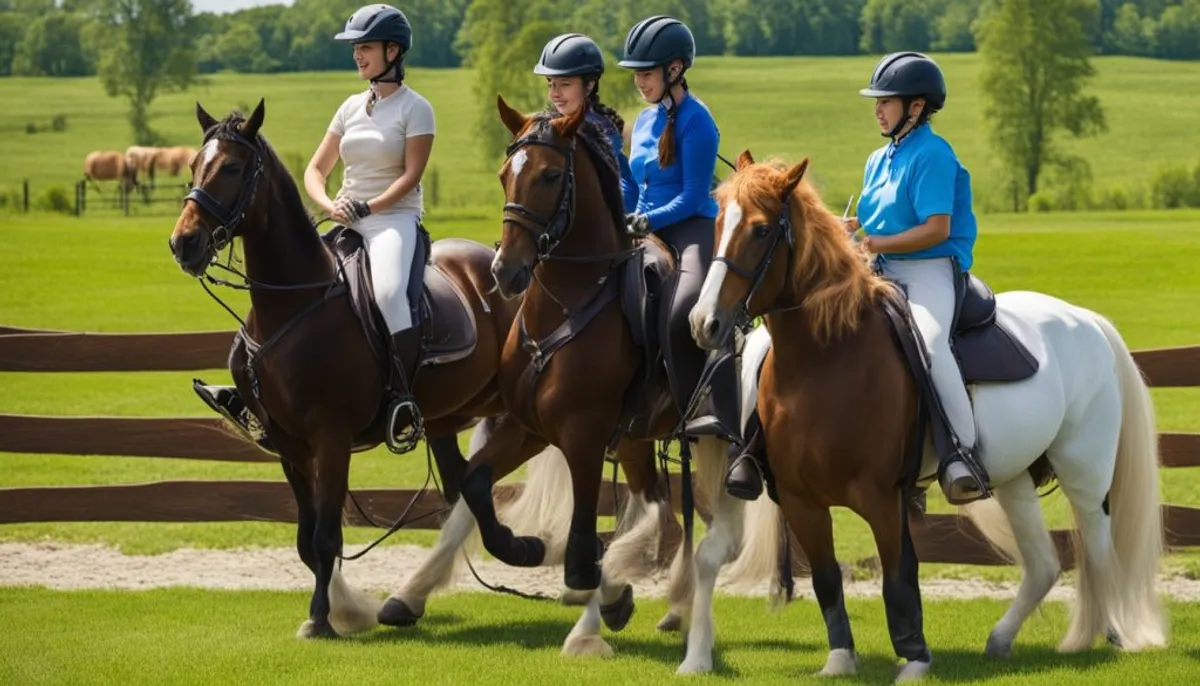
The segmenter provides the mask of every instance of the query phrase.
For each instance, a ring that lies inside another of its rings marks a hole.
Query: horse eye
[[[232,162],[221,165],[220,171],[225,174],[235,174],[240,173],[241,167],[240,163]]]
[[[764,224],[760,224],[755,226],[753,230],[754,238],[759,239],[766,238],[770,234],[771,228],[769,225]]]
[[[561,178],[563,173],[561,169],[546,169],[542,174],[543,179],[548,182],[557,182]]]

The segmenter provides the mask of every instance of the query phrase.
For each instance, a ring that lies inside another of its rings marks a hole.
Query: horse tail
[[[1121,428],[1118,440],[1116,462],[1109,498],[1113,543],[1120,576],[1119,583],[1113,585],[1114,590],[1125,594],[1123,599],[1109,599],[1120,602],[1116,615],[1123,626],[1115,627],[1125,650],[1166,645],[1168,631],[1167,622],[1156,588],[1164,537],[1160,500],[1158,439],[1153,401],[1140,370],[1116,328],[1105,317],[1097,316],[1097,321],[1115,355],[1122,402]]]
[[[567,537],[574,507],[571,475],[565,456],[559,449],[550,445],[526,463],[526,479],[518,498],[497,507],[498,519],[519,534],[536,536],[544,541],[546,549],[543,565],[554,565],[563,563]]]
[[[786,559],[782,536],[788,535],[783,527],[782,511],[765,492],[757,500],[747,504],[744,518],[741,550],[726,572],[726,586],[731,589],[746,592],[765,581],[769,582],[768,591],[769,608],[773,611],[781,608],[790,601],[783,576],[786,565],[791,565],[790,559]]]

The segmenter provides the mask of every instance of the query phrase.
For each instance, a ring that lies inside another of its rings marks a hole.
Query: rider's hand
[[[352,223],[348,211],[348,206],[344,197],[339,197],[332,203],[328,213],[331,218],[340,225],[346,226]]]
[[[857,217],[846,217],[841,220],[847,233],[852,233],[862,227]]]
[[[633,236],[642,237],[649,235],[652,230],[649,219],[644,215],[634,213],[626,214],[626,233]]]

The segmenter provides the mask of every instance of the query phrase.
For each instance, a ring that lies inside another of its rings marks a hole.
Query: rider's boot
[[[424,435],[423,419],[417,405],[413,389],[422,351],[422,342],[423,332],[421,326],[416,325],[407,329],[394,333],[391,338],[400,368],[400,374],[395,375],[389,406],[388,445],[394,452],[406,452],[414,448]]]
[[[748,501],[754,501],[761,495],[764,484],[765,436],[756,410],[752,415],[746,429],[748,434],[744,446],[735,443],[731,448],[729,469],[726,476],[725,487],[727,493],[734,497]]]
[[[199,379],[193,379],[193,387],[198,396],[212,409],[233,423],[246,439],[254,443],[262,450],[272,453],[277,453],[264,428],[244,402],[235,386],[205,384]]]

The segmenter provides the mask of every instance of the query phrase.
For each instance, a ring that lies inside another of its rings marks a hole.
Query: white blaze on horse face
[[[200,167],[197,171],[201,174],[204,170],[215,158],[218,152],[219,144],[218,140],[214,138],[208,141],[205,145],[202,151],[202,161]]]
[[[729,268],[726,263],[714,260],[704,281],[700,295],[690,317],[694,337],[707,326],[707,321],[716,311],[721,289]],[[725,257],[735,231],[742,222],[743,211],[735,199],[726,206],[721,239],[717,252],[717,257]]]
[[[512,159],[511,164],[511,168],[515,179],[518,178],[528,158],[526,151],[523,149],[517,152]]]

